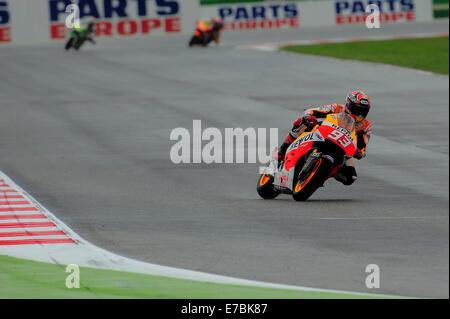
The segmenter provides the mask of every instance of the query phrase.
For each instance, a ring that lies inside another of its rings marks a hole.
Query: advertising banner
[[[380,23],[394,23],[405,22],[426,21],[431,20],[432,9],[430,1],[416,0],[379,0],[375,1],[371,0],[337,0],[334,7],[335,13],[335,21],[337,25],[354,24],[364,24],[367,18],[370,13],[366,13],[366,9],[370,4],[374,4],[379,8]]]
[[[225,29],[233,31],[248,30],[257,30],[290,29],[302,27],[364,24],[367,18],[373,11],[366,12],[369,5],[377,5],[381,23],[395,23],[425,21],[431,21],[433,17],[432,0],[323,0],[309,1],[305,0],[299,1],[276,1],[262,0],[244,1],[232,0],[228,1],[220,0],[201,0],[202,18],[206,19],[216,16],[221,17],[224,21]]]
[[[79,16],[81,20],[93,18],[96,22],[95,37],[100,38],[142,37],[161,36],[173,34],[192,34],[199,19],[209,19],[215,17],[222,17],[226,31],[296,29],[305,27],[326,26],[355,25],[363,24],[368,16],[367,6],[374,3],[379,9],[381,23],[404,23],[430,21],[434,19],[433,12],[433,0],[303,0],[299,1],[237,0],[71,0],[0,0],[0,45],[9,44],[28,44],[64,41],[69,35],[70,31],[66,25],[66,20],[71,13],[67,11],[67,6],[73,4],[79,8]]]
[[[9,5],[8,1],[0,1],[0,43],[7,43],[11,42],[11,33],[10,18]]]
[[[172,0],[157,0],[153,1],[139,0],[77,0],[71,2],[79,6],[80,19],[87,17],[92,17],[97,21],[95,37],[107,37],[161,34],[181,33],[186,28],[190,26],[189,31],[192,31],[193,25],[190,21],[183,21],[182,7],[186,5],[187,9],[193,9],[188,3],[192,1]],[[66,7],[71,3],[69,0],[48,0],[50,27],[50,39],[65,39],[67,29],[65,25],[65,21],[67,16]]]
[[[202,6],[202,17],[205,19],[217,16],[222,18],[224,22],[224,30],[255,30],[259,29],[266,30],[288,28],[299,28],[299,14],[300,16],[299,2],[286,2],[268,1],[260,2],[238,3],[229,3],[214,5]]]
[[[449,18],[449,0],[433,0],[433,15],[435,19],[444,18]]]
[[[8,41],[19,44],[26,44],[52,42],[66,39],[71,31],[66,25],[66,20],[74,11],[66,11],[70,4],[76,5],[78,9],[77,13],[82,23],[88,19],[94,20],[96,25],[95,32],[95,38],[109,38],[179,34],[190,34],[195,29],[195,22],[198,18],[199,12],[199,0],[32,0],[0,0],[0,42]]]

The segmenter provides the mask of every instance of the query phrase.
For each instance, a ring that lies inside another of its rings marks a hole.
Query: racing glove
[[[300,117],[295,121],[293,123],[293,129],[298,128],[302,123],[302,119],[303,121],[302,117]]]
[[[305,125],[306,125],[307,128],[312,128],[317,125],[317,118],[314,116],[306,116],[305,118],[304,116],[301,123]]]
[[[314,116],[306,116],[304,117],[299,117],[293,124],[293,129],[296,129],[302,125],[306,125],[306,127],[310,128],[314,127],[317,123],[317,118]]]
[[[353,157],[359,160],[363,158],[366,155],[358,148],[355,152],[354,156]]]

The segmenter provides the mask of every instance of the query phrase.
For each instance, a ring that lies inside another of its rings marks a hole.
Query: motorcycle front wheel
[[[66,44],[65,49],[65,50],[69,50],[72,46],[74,41],[74,38],[71,37]]]
[[[74,49],[78,51],[80,49],[84,42],[83,40],[79,40],[77,43],[75,43],[73,47],[74,47]]]
[[[298,176],[294,182],[293,193],[292,191],[293,198],[297,201],[306,201],[318,188],[322,186],[327,179],[334,165],[327,159],[323,157],[318,157],[313,164],[309,170],[310,171],[300,179]]]
[[[202,39],[199,37],[194,35],[191,39],[189,43],[189,47],[191,47],[195,45],[202,45],[203,43]]]

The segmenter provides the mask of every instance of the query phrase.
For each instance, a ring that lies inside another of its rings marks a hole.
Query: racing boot
[[[355,168],[353,165],[347,165],[347,163],[335,174],[334,178],[338,181],[347,186],[351,185],[357,180],[357,176]]]
[[[284,160],[284,158],[286,154],[286,152],[289,147],[295,139],[291,134],[289,132],[283,143],[279,148],[277,153],[274,154],[274,159],[277,160],[278,166],[279,170],[280,169]]]
[[[317,125],[317,121],[316,117],[312,116],[308,116],[304,117],[300,117],[294,122],[291,130],[288,134],[283,143],[279,148],[278,153],[276,153],[274,157],[278,162],[278,167],[280,168],[285,156],[287,150],[292,143],[306,130],[311,129]]]

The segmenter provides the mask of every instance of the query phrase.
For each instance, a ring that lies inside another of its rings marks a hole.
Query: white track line
[[[411,216],[391,217],[387,216],[385,217],[335,217],[331,217],[313,218],[311,219],[326,220],[396,220],[415,219],[447,219],[450,217],[448,216]]]
[[[24,228],[0,228],[0,236],[2,233],[15,232],[34,232],[53,231],[59,231],[60,229],[54,226],[52,227],[42,227]]]
[[[280,48],[285,46],[300,45],[306,45],[325,44],[334,43],[357,42],[367,41],[388,40],[398,40],[402,39],[423,38],[433,37],[448,36],[450,33],[417,33],[403,36],[373,36],[365,38],[335,38],[323,40],[302,40],[286,42],[276,42],[260,44],[252,45],[240,45],[235,48],[238,50],[249,50],[272,51],[276,51]]]

